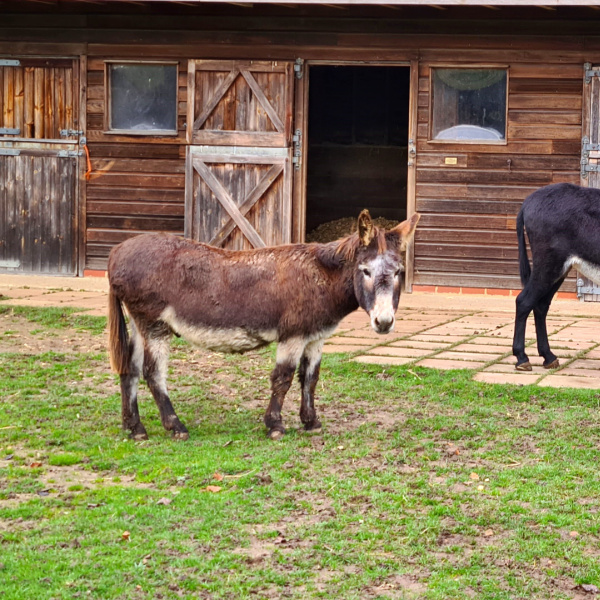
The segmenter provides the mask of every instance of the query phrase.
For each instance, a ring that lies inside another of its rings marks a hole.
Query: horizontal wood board
[[[126,14],[131,5],[116,17],[102,11],[92,15],[7,15],[0,27],[0,50],[4,56],[17,51],[39,55],[88,55],[87,100],[87,135],[93,170],[87,186],[86,268],[104,268],[109,250],[118,241],[144,231],[165,230],[183,234],[188,59],[278,60],[371,61],[378,64],[401,63],[418,59],[416,210],[424,214],[415,239],[415,283],[450,285],[453,278],[463,286],[519,287],[514,224],[518,209],[525,196],[540,186],[561,181],[579,182],[583,62],[600,62],[600,29],[593,10],[569,21],[558,14],[553,18],[508,9],[484,19],[492,11],[481,8],[475,14],[478,21],[469,21],[468,12],[448,12],[443,19],[433,7],[421,13],[428,18],[408,20],[390,10],[389,18],[372,20],[362,7],[361,18],[347,19],[338,11],[324,7],[299,15],[275,8],[268,14],[231,5],[219,15],[210,7],[204,15]],[[507,144],[499,146],[430,143],[429,138],[429,76],[432,65],[483,65],[509,68]],[[178,130],[177,136],[118,136],[105,133],[104,60],[177,60],[179,64]],[[456,157],[456,165],[446,165],[445,157]]]

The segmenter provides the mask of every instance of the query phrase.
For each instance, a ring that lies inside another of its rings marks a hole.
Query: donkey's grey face
[[[412,238],[420,216],[416,213],[392,229],[386,232],[376,229],[367,210],[363,210],[358,219],[358,232],[359,248],[356,255],[354,278],[354,291],[359,304],[370,316],[372,328],[378,333],[383,334],[391,332],[395,323],[395,314],[399,301],[401,285],[401,274],[404,269],[401,257],[401,253]]]
[[[386,334],[393,330],[395,322],[395,314],[399,301],[401,285],[401,274],[404,269],[399,253],[394,249],[389,249],[383,253],[378,254],[376,248],[370,248],[358,253],[354,281],[355,294],[360,306],[369,314],[373,330],[381,334]]]

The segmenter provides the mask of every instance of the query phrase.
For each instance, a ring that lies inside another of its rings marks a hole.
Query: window
[[[177,134],[177,64],[129,63],[107,63],[108,95],[107,101],[108,111],[108,131],[132,134]]]
[[[503,69],[464,69],[434,68],[432,76],[432,140],[486,143],[503,143],[506,139],[506,117],[507,71]]]

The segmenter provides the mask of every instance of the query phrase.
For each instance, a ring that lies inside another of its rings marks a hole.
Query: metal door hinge
[[[21,128],[16,128],[0,127],[0,135],[19,135],[21,130],[19,129]]]
[[[0,66],[20,66],[21,64],[19,60],[11,59],[0,59]]]
[[[584,64],[584,82],[587,84],[591,83],[592,77],[600,77],[600,69],[596,68],[592,68],[592,64],[588,62]]]
[[[600,165],[596,164],[589,164],[589,155],[591,151],[596,151],[600,150],[600,144],[596,144],[590,143],[589,138],[585,135],[582,139],[582,146],[580,164],[581,169],[580,171],[580,175],[582,178],[586,178],[589,172],[596,172],[600,171]]]
[[[12,148],[0,148],[0,156],[19,156],[20,154],[20,150]]]
[[[294,65],[294,69],[295,75],[297,79],[302,79],[304,71],[304,59],[298,58],[297,58]]]
[[[292,138],[293,146],[293,152],[292,161],[295,170],[299,170],[301,165],[302,143],[302,133],[300,129],[296,129]]]
[[[61,129],[60,132],[60,136],[63,137],[80,136],[84,134],[85,133],[81,130],[67,129]]]
[[[586,282],[583,278],[578,278],[576,284],[577,292],[577,296],[580,298],[586,294],[600,295],[600,287],[594,284],[594,282],[590,280]]]
[[[80,151],[72,150],[59,150],[56,155],[57,157],[62,158],[73,158],[77,157],[82,156],[83,152],[84,151],[78,150]]]

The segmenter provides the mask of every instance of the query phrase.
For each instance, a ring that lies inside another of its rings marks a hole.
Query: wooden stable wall
[[[88,59],[87,80],[87,139],[93,170],[87,184],[86,239],[86,269],[105,270],[109,251],[115,244],[141,232],[164,231],[183,234],[184,227],[185,143],[185,130],[187,83],[187,60],[179,63],[178,136],[125,136],[105,133],[105,78],[104,71],[106,56],[98,57],[92,56]]]
[[[558,182],[580,183],[579,165],[581,140],[583,61],[578,53],[525,51],[529,43],[522,41],[523,51],[504,50],[452,53],[455,63],[509,66],[507,145],[429,143],[430,67],[445,61],[446,52],[424,51],[419,76],[416,210],[423,214],[415,237],[415,284],[520,289],[515,228],[516,215],[525,197],[539,187]],[[574,277],[563,285],[563,290],[575,291]],[[446,164],[446,158],[456,158],[456,164]]]
[[[0,55],[75,56],[87,61],[87,138],[94,171],[86,187],[86,269],[103,269],[110,246],[138,232],[157,230],[183,233],[185,152],[186,72],[188,59],[303,60],[322,62],[370,61],[376,64],[418,64],[416,209],[423,214],[415,239],[415,284],[520,288],[517,274],[515,216],[526,194],[545,184],[562,181],[579,182],[583,62],[600,63],[600,11],[523,9],[508,7],[495,11],[480,7],[441,11],[432,7],[396,10],[383,7],[278,7],[221,5],[181,6],[88,3],[86,11],[69,15],[70,4],[62,5],[61,14],[53,14],[53,7],[24,1],[0,6]],[[435,65],[496,66],[509,68],[508,142],[505,146],[429,143],[429,69]],[[173,137],[119,136],[104,134],[104,60],[179,60],[179,134]],[[446,164],[445,157],[456,157],[456,165]],[[169,15],[157,14],[161,10],[171,10]]]

